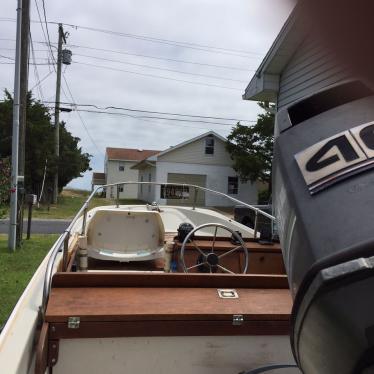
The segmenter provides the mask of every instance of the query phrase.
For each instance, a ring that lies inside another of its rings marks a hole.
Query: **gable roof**
[[[157,154],[157,157],[161,156],[165,154],[175,150],[189,144],[194,142],[207,136],[212,135],[221,140],[224,142],[226,142],[226,138],[225,138],[222,136],[213,131],[209,131],[207,132],[202,134],[198,136],[181,143],[178,144],[174,146],[172,146],[166,150],[163,151]]]
[[[246,100],[264,101],[275,102],[279,88],[280,75],[299,46],[305,37],[305,28],[303,22],[299,22],[300,16],[300,2],[293,10],[258,68],[255,74],[246,88],[242,98]]]
[[[149,157],[153,155],[157,154],[161,152],[160,150],[143,150],[127,148],[112,148],[108,147],[107,149],[106,147],[106,153],[108,160],[117,160],[136,161],[140,161]]]

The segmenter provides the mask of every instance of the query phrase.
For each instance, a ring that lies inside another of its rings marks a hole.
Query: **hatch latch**
[[[68,317],[68,328],[71,329],[78,329],[80,325],[80,317]]]
[[[243,315],[239,314],[235,314],[237,315],[233,315],[233,317],[232,322],[233,326],[239,326],[243,324],[244,323],[244,319]]]

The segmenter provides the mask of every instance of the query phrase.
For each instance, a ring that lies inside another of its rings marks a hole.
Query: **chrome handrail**
[[[124,186],[125,185],[135,184],[139,185],[144,184],[161,186],[165,185],[169,185],[195,188],[195,196],[198,189],[224,197],[232,201],[248,208],[255,212],[256,220],[254,229],[255,237],[257,236],[257,218],[259,214],[273,221],[275,220],[275,217],[251,205],[234,198],[222,192],[216,191],[203,187],[191,184],[171,183],[145,182],[135,182],[129,181],[127,182],[121,182],[103,185],[96,187],[91,193],[87,199],[64,232],[57,240],[52,247],[50,251],[50,256],[48,260],[44,281],[42,304],[41,309],[44,317],[46,310],[46,308],[49,297],[51,286],[53,268],[57,255],[63,246],[63,258],[67,256],[68,245],[64,245],[65,241],[69,239],[71,230],[83,213],[83,216],[81,234],[83,235],[86,228],[87,214],[89,203],[99,190],[104,188],[117,186],[117,192],[120,185]],[[118,207],[119,197],[117,193],[117,202],[116,206]],[[195,209],[196,200],[192,208]],[[67,269],[63,269],[64,272]]]

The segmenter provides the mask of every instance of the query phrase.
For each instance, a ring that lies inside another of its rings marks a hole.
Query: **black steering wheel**
[[[180,255],[180,259],[185,273],[188,273],[189,271],[203,266],[208,268],[210,273],[214,273],[219,269],[225,273],[234,274],[236,273],[223,266],[220,262],[222,258],[237,251],[242,250],[244,254],[244,262],[241,271],[243,274],[247,272],[249,260],[248,251],[244,241],[240,235],[230,228],[222,224],[216,223],[208,223],[198,226],[187,234],[182,244]],[[218,228],[224,229],[232,234],[238,244],[220,255],[215,252],[214,249],[216,241]],[[197,246],[193,239],[193,235],[200,230],[208,227],[212,227],[215,229],[210,250],[206,251],[203,250]],[[189,267],[186,266],[185,255],[185,248],[188,243],[192,244],[199,254],[197,264]]]

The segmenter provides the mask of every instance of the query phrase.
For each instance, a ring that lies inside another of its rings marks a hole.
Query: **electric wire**
[[[49,53],[52,59],[52,61],[55,61],[51,45],[49,38],[47,40],[47,36],[43,26],[43,24],[39,8],[37,0],[34,0],[35,5],[37,10],[39,21],[42,31],[45,42],[49,50]],[[56,68],[53,64],[53,69],[56,73],[57,72]],[[32,22],[31,20],[30,22]]]
[[[81,29],[96,32],[119,36],[129,38],[151,42],[155,43],[159,43],[168,45],[199,50],[212,53],[224,54],[239,57],[248,58],[252,55],[262,55],[261,53],[238,50],[212,46],[189,42],[183,42],[174,40],[158,38],[143,35],[139,35],[128,33],[119,32],[110,30],[91,27],[78,25],[73,24],[63,23],[63,25],[77,29]],[[49,24],[58,24],[58,22],[54,22],[50,21]]]
[[[88,46],[84,46],[75,44],[68,44],[68,47],[72,48],[76,48],[92,50],[104,52],[108,52],[112,53],[132,56],[152,59],[161,60],[180,63],[196,65],[225,69],[243,71],[248,71],[248,69],[238,67],[222,65],[213,64],[191,61],[161,57],[143,54],[132,53],[125,51],[107,49]]]
[[[75,29],[79,29],[113,35],[156,43],[159,43],[174,46],[199,50],[212,53],[216,53],[229,55],[239,57],[245,58],[249,58],[253,55],[261,56],[264,54],[257,52],[240,50],[236,49],[232,49],[213,46],[189,42],[179,41],[169,39],[150,37],[152,36],[134,34],[115,31],[104,29],[66,23],[62,23],[65,26],[71,27]],[[7,18],[0,18],[0,20],[7,21],[15,22],[15,19]],[[50,21],[47,23],[59,25],[61,22],[58,22]],[[32,21],[30,22],[37,23],[42,21]],[[44,5],[44,0],[43,0],[43,7]]]
[[[38,90],[41,100],[44,101],[44,97],[40,80],[40,77],[37,66],[35,64],[36,62],[35,53],[32,36],[31,31],[31,29],[29,33],[30,38],[30,42],[32,58],[34,63],[34,74],[36,82],[36,86]]]
[[[222,77],[196,73],[188,72],[172,69],[170,69],[158,67],[148,65],[133,63],[125,61],[105,58],[82,54],[76,54],[75,52],[74,56],[91,58],[96,60],[112,62],[133,66],[146,68],[164,71],[170,72],[187,75],[202,77],[214,79],[244,83],[246,83],[246,81],[229,78],[226,78]]]
[[[142,113],[153,114],[165,115],[182,117],[201,118],[207,119],[222,120],[232,121],[241,122],[239,121],[248,122],[257,122],[257,120],[253,120],[233,118],[221,117],[209,116],[192,114],[178,113],[164,112],[158,111],[154,111],[124,107],[114,106],[107,106],[103,107],[95,104],[82,104],[67,102],[60,102],[64,105],[69,105],[75,107],[93,107],[99,110],[104,110],[111,109]],[[44,103],[49,104],[54,102],[48,101],[44,101]]]
[[[51,56],[54,62],[57,63],[54,57],[51,47],[50,35],[49,34],[48,23],[46,13],[45,4],[45,0],[41,0],[42,2],[43,11],[44,15],[45,25],[48,41],[48,45],[51,53]],[[34,1],[37,3],[37,0]]]
[[[105,66],[87,63],[82,62],[78,61],[73,61],[77,64],[98,68],[115,71],[127,73],[137,75],[155,78],[174,81],[184,83],[195,85],[211,87],[225,89],[238,91],[242,91],[242,89],[238,88],[219,85],[199,82],[195,82],[174,78],[162,76],[155,75],[153,74],[136,72],[132,71]]]
[[[100,149],[91,135],[80,113],[77,110],[77,114],[83,127],[84,128],[92,143],[98,151],[100,154],[104,156],[103,152]],[[66,79],[65,74],[62,74],[63,79],[72,101],[74,103],[75,101],[68,83]]]

